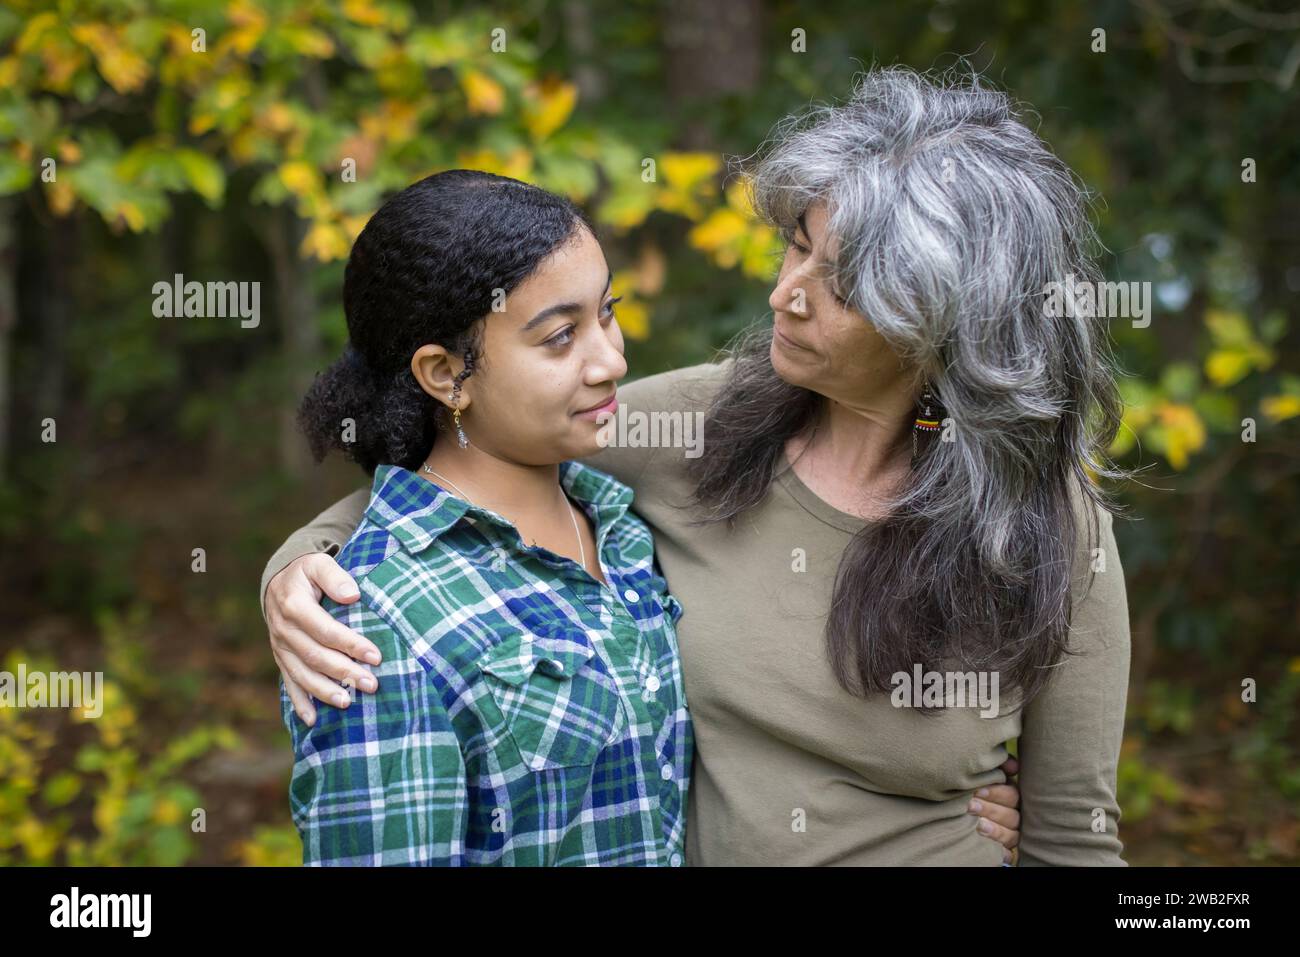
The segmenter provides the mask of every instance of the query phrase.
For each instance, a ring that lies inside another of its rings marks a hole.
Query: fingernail
[[[979,814],[983,809],[983,804],[978,800],[973,799],[970,803],[969,808],[972,813]]]
[[[305,716],[303,720],[309,727],[314,726],[315,720],[315,713],[310,713]]]
[[[1010,852],[1004,849],[1003,854],[1003,863],[1007,864],[1011,864],[1012,857]]]
[[[977,796],[982,797],[987,797],[989,793],[989,789],[986,787],[979,789],[975,792]]]
[[[339,693],[334,696],[334,702],[340,707],[346,707],[350,706],[350,697],[345,693]]]
[[[993,826],[991,822],[985,819],[981,819],[978,824],[978,828],[982,833],[989,834],[992,832]]]
[[[373,676],[368,676],[368,675],[361,678],[359,682],[360,686],[364,691],[373,693],[377,688],[377,682]]]
[[[369,664],[376,665],[380,664],[381,659],[378,652],[373,651],[366,654],[364,658]]]

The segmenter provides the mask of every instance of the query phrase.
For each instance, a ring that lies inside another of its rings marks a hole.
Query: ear
[[[470,405],[472,376],[462,381],[457,403],[453,404],[451,399],[456,383],[455,378],[464,368],[464,361],[454,356],[444,347],[436,344],[425,344],[414,353],[411,362],[412,374],[422,390],[448,408],[458,408],[463,411]]]

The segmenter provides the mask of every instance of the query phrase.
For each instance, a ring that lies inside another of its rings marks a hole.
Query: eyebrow
[[[573,315],[582,311],[583,304],[575,302],[566,302],[549,306],[538,313],[522,327],[521,332],[527,332],[539,325],[554,315],[559,314]],[[610,290],[612,283],[612,270],[607,279],[602,295]]]

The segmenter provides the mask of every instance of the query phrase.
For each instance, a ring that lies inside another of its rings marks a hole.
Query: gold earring
[[[458,407],[454,412],[453,418],[457,434],[457,439],[459,447],[463,449],[468,446],[468,441],[466,436],[461,427],[461,413]]]

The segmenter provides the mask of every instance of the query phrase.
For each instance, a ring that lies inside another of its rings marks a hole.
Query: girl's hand
[[[1018,856],[1020,814],[1018,810],[1020,792],[1011,779],[1019,770],[1018,760],[1010,756],[1000,767],[1007,775],[1008,783],[991,785],[978,789],[969,806],[969,811],[980,819],[977,826],[980,832],[1003,845],[1005,862],[1015,866]]]

